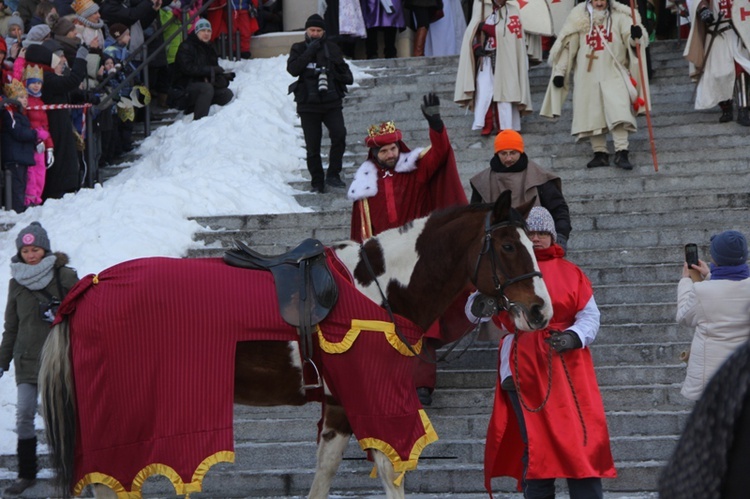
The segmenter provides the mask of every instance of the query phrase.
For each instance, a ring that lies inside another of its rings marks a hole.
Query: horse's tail
[[[42,404],[42,413],[45,424],[52,468],[55,472],[56,483],[64,497],[69,497],[73,476],[73,469],[75,434],[75,397],[71,366],[69,325],[67,320],[63,320],[52,329],[46,341],[42,352],[39,377],[39,388]]]

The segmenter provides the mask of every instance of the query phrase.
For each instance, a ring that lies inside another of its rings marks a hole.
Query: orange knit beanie
[[[524,153],[524,144],[522,136],[517,132],[511,129],[507,129],[500,132],[496,137],[494,143],[494,152],[497,153],[504,150],[515,150],[521,153]]]

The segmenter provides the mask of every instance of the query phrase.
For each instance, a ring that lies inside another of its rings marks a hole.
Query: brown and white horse
[[[410,320],[424,331],[428,329],[470,284],[485,295],[496,296],[500,305],[511,313],[519,329],[536,330],[546,326],[552,315],[551,302],[537,265],[531,244],[525,233],[524,219],[530,209],[531,203],[513,210],[510,205],[510,193],[506,192],[492,205],[474,205],[451,208],[430,215],[399,228],[386,231],[360,244],[352,242],[337,243],[330,248],[353,276],[358,290],[381,306],[386,300],[393,312]],[[77,419],[72,367],[69,318],[53,328],[43,352],[40,385],[52,463],[63,493],[68,495],[73,484],[73,460]],[[298,343],[277,341],[243,342],[236,344],[234,372],[234,403],[254,406],[303,405],[306,401]],[[309,497],[316,498],[327,497],[331,482],[352,432],[346,413],[326,388],[330,380],[323,379],[326,394],[317,455],[317,466]],[[372,454],[388,498],[404,497],[403,481],[398,480],[392,463],[384,453],[373,448]],[[97,498],[113,494],[106,486],[95,485]],[[103,309],[93,322],[107,323],[109,312]]]

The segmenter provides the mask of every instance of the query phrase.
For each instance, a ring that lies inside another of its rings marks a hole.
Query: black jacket
[[[348,64],[344,61],[342,53],[338,45],[327,40],[324,36],[319,43],[315,40],[299,42],[292,45],[287,63],[287,72],[299,79],[289,87],[290,93],[294,93],[298,112],[313,111],[333,105],[341,105],[341,101],[346,93],[346,86],[353,83],[353,77]],[[324,93],[319,92],[320,73],[324,71],[328,79],[328,91]]]
[[[206,82],[213,83],[219,67],[218,55],[211,44],[202,42],[195,33],[191,33],[179,46],[175,59],[175,86],[184,89],[191,83],[196,82]]]
[[[35,164],[34,157],[35,148],[37,141],[37,132],[32,128],[28,117],[17,109],[15,106],[6,106],[2,111],[2,131],[1,135],[2,151],[2,158],[3,164],[15,164],[29,166]]]

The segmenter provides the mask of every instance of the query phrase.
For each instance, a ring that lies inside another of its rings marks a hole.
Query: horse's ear
[[[525,220],[530,212],[536,201],[536,195],[531,200],[515,208],[524,220]]]
[[[511,206],[511,199],[512,195],[510,190],[504,190],[497,199],[492,209],[492,223],[494,224],[503,221],[508,220],[509,218]]]

